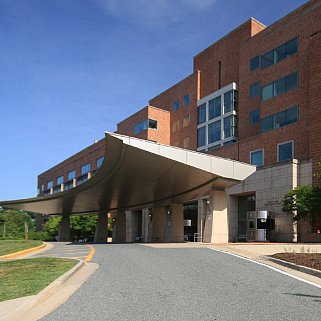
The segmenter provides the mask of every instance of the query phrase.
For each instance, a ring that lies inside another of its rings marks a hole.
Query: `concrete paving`
[[[209,248],[205,246],[172,245],[148,246],[141,244],[117,244],[112,245],[95,245],[96,253],[93,260],[101,266],[92,277],[65,303],[41,320],[45,321],[68,320],[105,320],[121,321],[146,320],[150,321],[157,320],[247,320],[320,320],[321,310],[321,288],[308,284],[252,262],[218,251],[212,244]]]

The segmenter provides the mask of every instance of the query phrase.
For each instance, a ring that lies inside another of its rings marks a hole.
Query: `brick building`
[[[267,211],[269,217],[275,221],[275,227],[270,233],[270,240],[279,241],[320,241],[320,224],[314,221],[312,226],[306,223],[293,224],[291,217],[282,213],[281,208],[282,199],[286,191],[302,184],[312,184],[312,174],[321,158],[320,120],[321,108],[321,0],[311,0],[288,15],[268,27],[252,18],[195,56],[193,60],[193,73],[175,85],[149,100],[148,105],[117,125],[117,133],[129,136],[256,165],[256,172],[243,181],[225,191],[228,197],[227,208],[229,222],[225,240],[231,241],[255,239],[255,231],[250,228],[253,211]],[[39,196],[63,191],[81,184],[90,178],[101,165],[105,151],[105,140],[101,140],[38,176]],[[190,204],[185,204],[186,208],[198,202],[194,200]]]

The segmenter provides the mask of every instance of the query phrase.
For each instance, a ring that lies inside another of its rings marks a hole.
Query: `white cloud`
[[[205,10],[213,6],[218,0],[95,0],[109,15],[122,19],[134,20],[136,22],[149,25],[167,25],[182,20],[188,15]]]

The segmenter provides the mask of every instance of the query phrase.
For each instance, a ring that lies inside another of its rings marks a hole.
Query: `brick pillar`
[[[70,215],[62,215],[62,217],[60,225],[59,233],[58,237],[58,241],[62,242],[66,241],[64,242],[70,241]]]
[[[108,231],[107,228],[107,214],[105,213],[99,213],[97,222],[96,226],[94,242],[105,243],[107,242]]]

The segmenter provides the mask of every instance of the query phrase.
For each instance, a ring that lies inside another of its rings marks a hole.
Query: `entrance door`
[[[188,203],[184,204],[184,237],[185,241],[189,241],[193,242],[194,240],[194,234],[197,233],[197,228],[198,208],[198,202],[191,202],[193,203]]]

